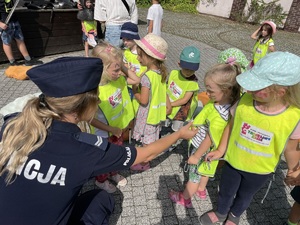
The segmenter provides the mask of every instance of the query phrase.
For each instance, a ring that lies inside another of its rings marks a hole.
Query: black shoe
[[[40,60],[38,60],[34,58],[30,59],[32,60],[25,60],[25,65],[27,66],[40,65],[44,63]]]
[[[19,62],[15,61],[11,62],[10,61],[10,66],[16,66],[21,65]]]

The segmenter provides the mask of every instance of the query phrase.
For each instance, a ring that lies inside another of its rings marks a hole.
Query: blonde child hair
[[[92,56],[95,57],[100,58],[103,62],[103,70],[102,77],[100,83],[100,84],[104,84],[108,82],[110,80],[109,77],[107,70],[113,62],[117,61],[121,64],[123,57],[123,55],[121,49],[115,47],[108,43],[108,42],[103,41],[93,48],[92,52]]]

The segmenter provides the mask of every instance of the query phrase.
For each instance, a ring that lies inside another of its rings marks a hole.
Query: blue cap
[[[180,55],[180,67],[184,69],[188,69],[191,70],[196,71],[199,69],[200,61],[200,53],[199,49],[193,46],[188,46],[183,49]]]
[[[135,24],[131,22],[127,22],[123,24],[121,28],[121,33],[120,38],[126,38],[130,40],[135,40],[133,39],[140,40],[140,37],[138,33],[138,26]]]
[[[287,52],[281,52],[277,51],[277,52],[270,53],[268,54],[257,62],[252,69],[245,72],[237,76],[237,82],[246,90],[251,91],[255,91],[263,89],[270,86],[274,84],[278,85],[287,86],[291,86],[296,84],[300,82],[300,57],[291,53]]]
[[[34,67],[26,72],[28,76],[40,89],[46,96],[53,97],[65,97],[74,95],[90,91],[97,88],[99,84],[103,69],[102,61],[98,58],[78,57],[63,57],[54,60],[48,63],[38,66]]]

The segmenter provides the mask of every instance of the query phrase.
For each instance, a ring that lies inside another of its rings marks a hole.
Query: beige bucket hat
[[[168,49],[168,45],[166,41],[161,37],[151,33],[149,34],[148,34],[140,40],[134,40],[136,44],[150,56],[161,61],[164,61],[166,58],[167,51]]]

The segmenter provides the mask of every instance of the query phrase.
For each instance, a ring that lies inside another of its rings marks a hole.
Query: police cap
[[[102,61],[98,58],[80,57],[63,57],[54,60],[48,63],[38,66],[34,67],[26,72],[28,76],[40,89],[46,96],[53,97],[65,97],[74,95],[90,91],[98,87],[103,69]]]

